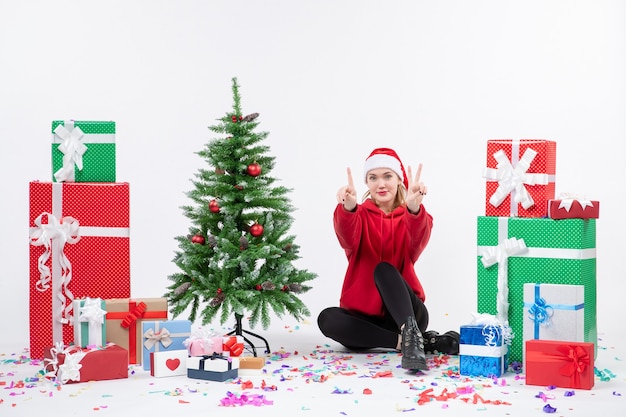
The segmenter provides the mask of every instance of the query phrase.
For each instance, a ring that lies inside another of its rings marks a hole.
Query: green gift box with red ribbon
[[[74,329],[71,323],[74,317],[73,300],[87,297],[104,299],[130,297],[130,290],[129,183],[58,183],[34,181],[29,184],[29,308],[30,354],[33,359],[42,359],[45,348],[60,343],[68,345],[74,341]]]
[[[57,120],[52,122],[52,181],[57,182],[116,182],[116,123],[112,121],[77,121],[69,120],[65,121]]]
[[[144,320],[168,320],[168,309],[167,298],[160,298],[135,298],[113,299],[106,299],[105,304],[107,313],[106,332],[108,342],[112,342],[121,346],[129,351],[129,364],[141,364],[143,343],[142,336],[142,324]]]
[[[576,285],[584,286],[584,319],[583,342],[597,344],[596,295],[596,228],[595,219],[571,219],[555,220],[547,218],[522,218],[479,216],[477,220],[477,308],[479,313],[498,314],[507,320],[513,332],[513,337],[509,352],[509,360],[523,362],[524,341],[523,336],[524,321],[527,320],[527,309],[524,305],[524,284],[530,283]]]

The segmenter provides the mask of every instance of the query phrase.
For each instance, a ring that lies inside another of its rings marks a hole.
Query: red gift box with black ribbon
[[[526,385],[553,386],[564,388],[572,388],[590,390],[594,385],[594,344],[586,342],[575,342],[548,340],[526,340],[525,365]]]
[[[142,356],[142,326],[141,324],[143,320],[167,320],[168,316],[167,298],[160,298],[141,298],[109,299],[105,300],[105,308],[107,312],[106,331],[108,341],[115,343],[127,349],[129,353],[129,364],[141,364]]]
[[[61,343],[67,345],[74,341],[73,316],[73,300],[87,297],[96,298],[122,298],[130,296],[129,191],[129,183],[55,183],[34,181],[29,184],[29,267],[30,280],[29,291],[30,354],[33,359],[43,358],[44,348]]]

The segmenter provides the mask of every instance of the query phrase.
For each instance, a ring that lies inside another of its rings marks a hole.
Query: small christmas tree
[[[221,136],[213,139],[198,153],[205,160],[211,169],[200,169],[192,181],[194,188],[186,194],[195,204],[181,207],[191,222],[188,236],[176,236],[179,246],[173,261],[181,271],[167,277],[173,282],[165,295],[169,300],[172,314],[178,316],[189,307],[191,322],[200,317],[203,324],[209,324],[218,314],[221,324],[234,315],[239,326],[245,313],[250,313],[250,326],[255,327],[260,320],[264,329],[269,326],[271,310],[279,317],[287,313],[299,320],[311,314],[298,295],[311,289],[306,283],[316,277],[314,273],[296,268],[292,263],[299,258],[299,246],[294,243],[295,236],[287,234],[293,221],[291,214],[293,209],[287,195],[292,190],[276,184],[276,179],[271,176],[275,158],[268,155],[269,147],[262,144],[269,132],[254,132],[259,124],[258,113],[242,115],[237,78],[232,78],[232,90],[234,102],[232,110],[208,129]]]

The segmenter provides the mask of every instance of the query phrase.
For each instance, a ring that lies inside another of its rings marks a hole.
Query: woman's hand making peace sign
[[[413,179],[412,171],[410,165],[408,168],[408,181],[409,187],[408,187],[406,199],[407,207],[410,212],[415,214],[419,212],[422,201],[424,197],[427,193],[427,187],[420,180],[422,168],[421,162],[418,166],[416,174]]]

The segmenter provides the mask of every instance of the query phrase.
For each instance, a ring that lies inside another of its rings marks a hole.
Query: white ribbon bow
[[[578,201],[580,204],[583,210],[587,207],[594,207],[592,202],[585,197],[570,193],[562,193],[559,197],[561,201],[558,208],[565,208],[567,212],[569,212],[574,201]]]
[[[489,201],[493,206],[497,207],[502,203],[509,193],[512,193],[512,200],[516,203],[520,203],[525,210],[534,205],[534,201],[526,189],[524,185],[545,185],[549,183],[549,178],[547,174],[526,172],[529,168],[532,161],[538,152],[528,147],[514,168],[502,149],[492,155],[498,163],[495,169],[491,168],[485,168],[483,176],[491,181],[498,181],[498,187],[495,193],[491,196]]]
[[[52,357],[44,359],[46,374],[46,376],[51,377],[56,376],[62,385],[70,381],[80,381],[80,370],[82,366],[80,363],[87,353],[79,349],[72,353],[71,352],[76,349],[71,346],[65,349],[62,342],[58,342],[50,351]],[[59,365],[58,354],[64,354],[64,360],[63,364]],[[47,369],[51,366],[51,370]]]
[[[485,313],[480,314],[476,313],[472,313],[473,317],[471,324],[476,325],[483,325],[482,335],[485,337],[485,346],[493,347],[498,345],[498,339],[502,337],[502,345],[510,345],[513,337],[513,333],[511,327],[505,322],[493,315]]]
[[[101,300],[99,299],[86,298],[83,304],[80,308],[79,315],[79,322],[88,322],[90,341],[93,337],[93,343],[99,346],[103,344],[101,329],[107,312],[101,308]]]
[[[30,234],[30,244],[34,246],[44,246],[45,250],[40,256],[38,260],[38,269],[40,273],[40,278],[36,285],[37,290],[43,292],[49,289],[52,279],[50,269],[46,264],[51,255],[53,239],[58,243],[58,255],[61,272],[61,286],[63,291],[58,291],[57,296],[62,302],[62,307],[57,313],[57,319],[65,324],[69,322],[69,318],[72,308],[73,295],[67,287],[72,277],[72,269],[71,264],[64,252],[64,247],[66,243],[74,244],[80,240],[78,220],[68,216],[64,217],[60,221],[52,214],[45,212],[37,217],[34,221],[35,227]],[[43,217],[47,217],[47,223],[42,223]],[[69,306],[66,306],[66,300],[70,300]]]
[[[102,325],[107,312],[101,308],[101,301],[98,299],[86,298],[83,305],[80,309],[80,316],[79,318],[81,322],[87,322],[92,323],[98,325]]]
[[[73,121],[68,121],[63,125],[58,125],[53,132],[63,140],[58,149],[64,154],[63,159],[63,165],[54,175],[57,182],[74,181],[74,165],[81,171],[83,167],[83,163],[82,156],[88,149],[82,141],[84,133],[79,127],[75,127]]]
[[[504,240],[497,246],[487,248],[484,255],[481,257],[481,261],[485,268],[487,268],[497,263],[498,265],[498,276],[497,313],[496,318],[505,324],[508,324],[508,310],[509,306],[508,299],[508,257],[522,253],[528,250],[523,239],[510,238]]]
[[[170,336],[170,332],[166,327],[156,332],[152,329],[148,329],[144,334],[145,342],[144,340],[144,345],[149,351],[156,343],[160,342],[164,348],[169,347],[173,342]]]

